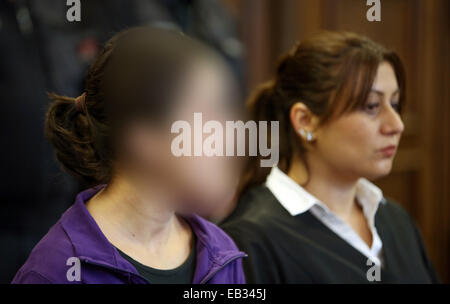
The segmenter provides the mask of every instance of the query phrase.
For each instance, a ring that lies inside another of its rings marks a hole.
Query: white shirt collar
[[[360,238],[352,228],[339,218],[324,204],[302,187],[295,182],[277,167],[273,167],[266,181],[266,185],[285,209],[293,216],[303,213],[309,210],[314,216],[343,239],[366,256],[377,265],[383,265],[382,250],[382,242],[377,232],[375,225],[375,215],[380,202],[385,202],[382,192],[377,186],[363,178],[358,180],[356,188],[356,196],[366,218],[373,237],[372,243],[370,247]]]
[[[318,199],[307,191],[293,180],[277,167],[275,165],[272,169],[266,180],[266,185],[286,210],[293,216],[306,212],[314,205],[318,205],[328,211],[328,208]],[[362,205],[364,214],[373,225],[373,218],[380,202],[384,202],[383,195],[381,189],[366,179],[360,178],[357,183],[356,194],[359,203]]]

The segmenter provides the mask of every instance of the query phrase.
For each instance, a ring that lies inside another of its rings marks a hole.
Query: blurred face
[[[132,128],[128,137],[129,163],[133,164],[135,171],[140,171],[141,176],[145,175],[152,180],[156,179],[161,186],[166,186],[173,193],[177,193],[184,201],[180,207],[193,208],[202,208],[202,212],[207,212],[217,204],[230,200],[236,185],[238,172],[233,159],[229,157],[217,156],[175,156],[171,150],[172,141],[177,135],[171,133],[171,125],[176,121],[185,121],[190,125],[191,143],[192,151],[194,151],[194,137],[198,135],[194,129],[194,112],[202,113],[203,124],[209,120],[216,120],[224,124],[224,120],[231,120],[233,111],[232,107],[235,89],[232,84],[231,78],[225,69],[216,64],[204,62],[199,62],[192,67],[182,80],[175,93],[174,110],[165,120],[162,127],[158,129],[151,128],[141,125]],[[203,140],[210,134],[203,133]],[[186,203],[195,203],[195,206]]]
[[[235,112],[233,106],[236,96],[236,89],[233,85],[231,78],[224,67],[207,63],[203,63],[195,66],[181,90],[179,106],[174,116],[178,120],[184,120],[190,123],[191,131],[192,152],[194,148],[194,138],[199,136],[198,129],[194,131],[194,112],[202,114],[202,124],[212,120],[220,122],[223,127],[226,120],[233,120]],[[201,206],[206,213],[219,204],[228,202],[233,194],[238,180],[238,170],[235,158],[222,156],[187,156],[176,157],[171,153],[169,165],[177,184],[184,193],[198,202],[207,202]],[[211,133],[204,132],[202,137],[204,141]],[[223,146],[227,143],[224,135]],[[171,139],[176,135],[172,134]]]
[[[316,137],[315,156],[343,175],[352,178],[364,177],[370,179],[374,179],[388,174],[392,168],[392,164],[404,126],[398,113],[399,89],[394,71],[390,63],[384,62],[379,65],[372,89],[363,108],[344,115],[318,129],[315,133]]]

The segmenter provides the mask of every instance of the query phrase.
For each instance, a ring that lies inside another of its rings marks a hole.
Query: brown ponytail
[[[90,129],[89,121],[86,115],[77,109],[75,103],[75,98],[60,96],[53,93],[48,93],[49,97],[52,101],[46,114],[45,129],[45,133],[47,138],[54,146],[56,157],[63,166],[66,171],[88,184],[95,184],[104,181],[108,173],[104,171],[104,166],[102,166],[102,161],[95,151],[93,144],[93,138]]]
[[[84,101],[84,111],[80,111],[74,98],[58,95],[54,93],[47,94],[52,101],[47,111],[45,122],[45,135],[54,148],[56,157],[66,171],[79,179],[88,186],[108,182],[111,174],[108,147],[105,133],[106,127],[104,108],[100,82],[106,65],[112,53],[113,47],[120,36],[126,33],[125,31],[110,39],[97,59],[90,67],[86,80],[86,95]]]
[[[251,119],[257,121],[279,121],[279,160],[278,167],[285,172],[289,171],[293,156],[299,155],[303,160],[308,170],[308,165],[305,160],[305,149],[295,130],[290,123],[289,114],[291,107],[298,102],[303,102],[314,115],[318,116],[322,125],[331,120],[347,112],[352,111],[364,105],[372,85],[379,64],[383,61],[391,63],[396,74],[400,92],[400,106],[404,105],[405,93],[405,86],[403,66],[399,57],[392,51],[388,50],[364,36],[348,32],[334,32],[324,31],[298,44],[289,52],[281,57],[278,62],[274,79],[261,85],[248,100],[247,107]],[[249,158],[246,168],[242,176],[239,191],[240,196],[252,186],[263,184],[271,168],[260,167],[260,156]]]

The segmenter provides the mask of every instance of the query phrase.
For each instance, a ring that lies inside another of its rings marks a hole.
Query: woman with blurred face
[[[148,27],[142,27],[121,32],[107,42],[103,51],[89,69],[84,93],[76,99],[51,94],[52,102],[46,116],[46,134],[55,149],[56,156],[64,168],[91,188],[78,194],[74,205],[66,211],[58,222],[36,246],[25,264],[16,275],[12,283],[244,283],[242,259],[245,255],[221,229],[194,213],[208,207],[205,203],[223,198],[234,185],[233,166],[224,158],[177,158],[171,152],[171,126],[174,121],[191,119],[196,111],[216,119],[224,119],[228,112],[234,87],[228,72],[221,60],[203,45],[178,32]]]
[[[427,283],[439,281],[426,255],[420,235],[413,221],[399,205],[383,197],[382,191],[369,181],[389,174],[404,126],[400,115],[405,97],[405,85],[403,68],[400,59],[395,53],[364,37],[347,32],[323,32],[302,42],[280,60],[274,79],[260,88],[248,102],[254,120],[280,121],[280,161],[278,166],[268,170],[258,166],[259,159],[251,159],[242,181],[242,193],[237,208],[222,226],[249,256],[244,265],[248,281],[259,283]]]

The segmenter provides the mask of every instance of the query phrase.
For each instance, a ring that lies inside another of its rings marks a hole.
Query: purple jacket
[[[149,282],[138,274],[134,266],[121,256],[118,251],[105,237],[85,206],[85,202],[104,186],[98,186],[79,193],[74,204],[64,213],[60,219],[34,248],[24,265],[19,269],[12,282],[30,284],[49,283],[64,284],[68,283],[113,284],[145,284]],[[185,218],[190,224],[197,238],[197,250],[196,267],[193,280],[193,284],[204,283],[216,284],[225,283],[246,283],[242,267],[242,259],[246,254],[238,250],[231,238],[215,225],[196,215],[193,215]]]

